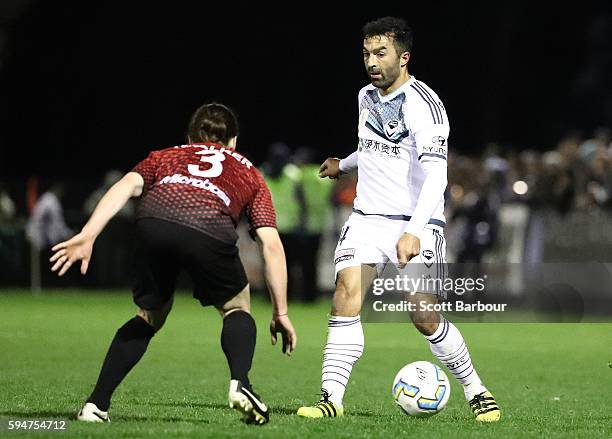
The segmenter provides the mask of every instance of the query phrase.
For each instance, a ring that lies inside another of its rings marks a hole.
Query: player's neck
[[[410,74],[406,71],[405,71],[397,78],[391,86],[385,89],[381,88],[379,88],[379,92],[381,96],[385,96],[390,94],[394,92],[402,86],[411,79],[411,78]]]

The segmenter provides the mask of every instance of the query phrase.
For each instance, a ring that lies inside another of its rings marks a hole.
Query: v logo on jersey
[[[400,126],[400,124],[399,120],[395,119],[389,121],[385,124],[384,128],[386,135],[390,138],[397,132]]]
[[[434,252],[431,250],[423,250],[422,252],[422,256],[424,260],[424,263],[428,268],[431,267],[432,263],[433,263],[432,260],[434,256]]]

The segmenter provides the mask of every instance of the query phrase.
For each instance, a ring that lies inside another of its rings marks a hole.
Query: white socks
[[[430,336],[425,337],[430,343],[431,352],[439,359],[463,386],[465,396],[468,401],[473,398],[476,394],[486,391],[472,363],[469,352],[462,336],[458,329],[450,322],[440,316],[441,320],[436,332]]]
[[[350,377],[353,366],[363,353],[364,343],[364,336],[360,316],[348,317],[330,316],[328,324],[328,336],[323,358],[322,381],[321,387],[329,394],[329,399],[335,404],[342,406],[344,393]],[[436,332],[430,336],[425,337],[430,343],[431,352],[439,359],[463,386],[465,396],[468,401],[478,394],[487,390],[481,381],[472,363],[470,355],[462,335],[454,325],[441,316],[441,320]]]
[[[361,356],[363,352],[364,342],[364,337],[361,323],[360,316],[348,317],[330,316],[328,324],[328,336],[323,358],[322,381],[321,387],[329,394],[329,399],[335,404],[341,406],[346,387],[354,364]]]

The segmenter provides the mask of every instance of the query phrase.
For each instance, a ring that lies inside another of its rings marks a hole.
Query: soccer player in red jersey
[[[194,285],[193,295],[203,306],[214,305],[223,317],[221,342],[231,373],[228,404],[242,413],[244,422],[262,424],[269,420],[268,408],[253,390],[248,377],[256,343],[256,325],[250,313],[249,284],[238,253],[236,228],[240,215],[244,212],[249,223],[251,235],[256,238],[263,254],[265,274],[273,309],[271,325],[272,344],[276,344],[278,332],[282,335],[283,352],[289,355],[295,349],[297,337],[288,315],[286,288],[287,278],[284,250],[276,229],[275,213],[270,193],[260,173],[247,158],[235,151],[238,127],[234,113],[224,105],[212,103],[201,106],[191,118],[188,131],[188,144],[151,152],[147,158],[139,163],[105,194],[80,233],[53,248],[52,269],[61,276],[75,263],[81,260],[81,273],[86,274],[96,238],[108,222],[132,196],[139,198],[136,223],[137,245],[133,291],[134,300],[139,308],[137,314],[117,331],[106,356],[96,386],[76,418],[83,421],[104,422],[109,420],[108,411],[113,392],[144,354],[151,339],[163,325],[172,306],[175,284],[180,270],[184,269],[192,278]]]

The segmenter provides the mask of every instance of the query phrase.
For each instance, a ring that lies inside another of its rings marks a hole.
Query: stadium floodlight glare
[[[529,188],[527,183],[524,181],[519,180],[514,183],[512,187],[515,194],[520,195],[524,195],[528,192]]]

